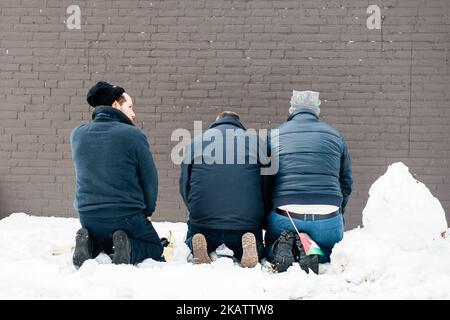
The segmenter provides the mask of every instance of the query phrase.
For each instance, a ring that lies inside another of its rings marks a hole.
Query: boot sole
[[[122,231],[116,231],[113,235],[113,241],[114,251],[113,258],[112,260],[113,264],[129,264],[131,259],[130,254],[130,243],[128,237],[126,233]]]
[[[316,274],[318,274],[319,268],[319,260],[318,255],[309,255],[311,256],[307,256],[300,260],[300,267],[307,273],[309,273],[309,269],[310,269]]]
[[[242,242],[243,254],[241,260],[241,266],[247,268],[251,268],[255,267],[258,263],[258,256],[255,235],[249,232],[245,233],[242,237]]]
[[[207,245],[207,243],[205,237],[201,234],[195,234],[192,239],[193,261],[194,264],[196,264],[211,263],[211,259],[208,254]]]
[[[277,271],[278,272],[284,272],[295,263],[295,260],[289,257],[280,257],[274,262],[275,268]]]
[[[290,244],[290,249],[285,251],[286,252],[275,254],[273,263],[276,271],[279,272],[284,272],[295,263],[295,259],[292,251],[293,239],[291,246]],[[291,240],[290,240],[288,235],[284,232],[283,232],[280,237],[283,237],[283,245],[287,245]]]
[[[88,231],[85,229],[81,229],[77,232],[75,242],[76,242],[73,257],[73,264],[78,268],[87,260],[91,259],[92,255],[89,250],[89,243],[90,239]]]

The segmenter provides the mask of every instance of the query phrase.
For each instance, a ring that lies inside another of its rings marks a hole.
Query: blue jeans
[[[80,214],[80,222],[83,228],[88,230],[93,243],[93,259],[103,251],[108,254],[112,254],[112,234],[119,229],[125,231],[129,238],[131,246],[131,263],[136,264],[148,258],[160,261],[163,250],[160,239],[152,224],[141,212],[130,216],[105,218],[97,217],[84,217]]]
[[[324,254],[323,256],[319,256],[319,262],[324,263],[329,262],[332,249],[336,243],[342,240],[344,231],[343,214],[336,215],[338,216],[327,219],[312,221],[306,221],[298,219],[293,219],[295,225],[300,232],[307,233],[318,245],[322,250]],[[269,216],[267,222],[267,227],[265,237],[266,253],[268,260],[272,260],[273,256],[273,244],[279,237],[283,230],[287,230],[295,232],[295,230],[289,218],[272,211]]]
[[[218,247],[222,244],[225,244],[229,249],[233,250],[235,259],[241,260],[243,254],[242,245],[242,235],[247,232],[251,232],[255,235],[259,260],[263,257],[264,249],[263,243],[262,230],[230,230],[216,229],[202,228],[196,227],[192,225],[188,221],[188,229],[185,242],[192,252],[192,238],[195,234],[200,233],[204,235],[206,239],[208,248],[208,252],[213,252]]]

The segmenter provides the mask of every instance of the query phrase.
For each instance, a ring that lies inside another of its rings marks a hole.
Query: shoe
[[[274,256],[272,263],[274,264],[274,267],[277,272],[283,272],[287,270],[295,261],[293,250],[293,246],[295,237],[293,233],[284,229],[277,241],[275,242],[273,250]]]
[[[211,263],[211,258],[209,257],[206,240],[203,234],[198,233],[193,236],[192,240],[193,262],[195,264]]]
[[[254,234],[250,232],[246,232],[242,237],[242,244],[243,254],[241,260],[241,266],[247,268],[251,268],[255,267],[258,263],[258,254],[257,250],[256,241]]]
[[[77,231],[75,240],[76,242],[73,257],[73,263],[77,269],[80,268],[83,263],[87,260],[92,258],[92,240],[87,229],[82,228]]]
[[[118,230],[113,233],[112,239],[113,241],[113,247],[114,251],[112,261],[113,264],[130,264],[131,260],[131,247],[129,239],[126,233],[122,230]]]
[[[314,273],[318,274],[319,264],[319,257],[317,254],[311,255],[306,255],[306,253],[302,244],[300,238],[298,234],[294,234],[295,237],[293,251],[295,259],[295,261],[299,263],[301,269],[308,273],[309,273],[310,268]]]

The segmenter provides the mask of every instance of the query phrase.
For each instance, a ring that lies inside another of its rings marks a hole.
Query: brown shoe
[[[258,255],[257,251],[256,240],[254,234],[250,232],[246,232],[242,237],[242,244],[243,254],[241,260],[241,266],[247,268],[251,268],[255,267],[258,263]]]
[[[193,262],[195,264],[211,263],[211,260],[208,253],[207,244],[206,240],[203,234],[198,233],[193,236],[192,240]]]

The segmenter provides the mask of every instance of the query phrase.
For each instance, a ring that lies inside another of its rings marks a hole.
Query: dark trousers
[[[148,258],[160,261],[163,250],[158,234],[151,223],[143,214],[139,213],[129,216],[112,218],[88,217],[80,216],[80,222],[83,228],[87,229],[93,241],[93,259],[103,251],[108,254],[112,254],[112,234],[118,230],[123,230],[128,235],[131,246],[131,263],[136,264]]]
[[[213,252],[218,247],[222,244],[225,244],[229,249],[233,250],[235,259],[241,260],[243,253],[241,236],[247,232],[250,232],[254,234],[256,239],[257,249],[259,259],[263,258],[264,247],[263,244],[262,230],[232,230],[214,229],[202,228],[196,227],[188,223],[188,229],[185,243],[190,249],[192,252],[192,238],[195,234],[200,233],[204,235],[206,239],[208,247],[208,252]]]

